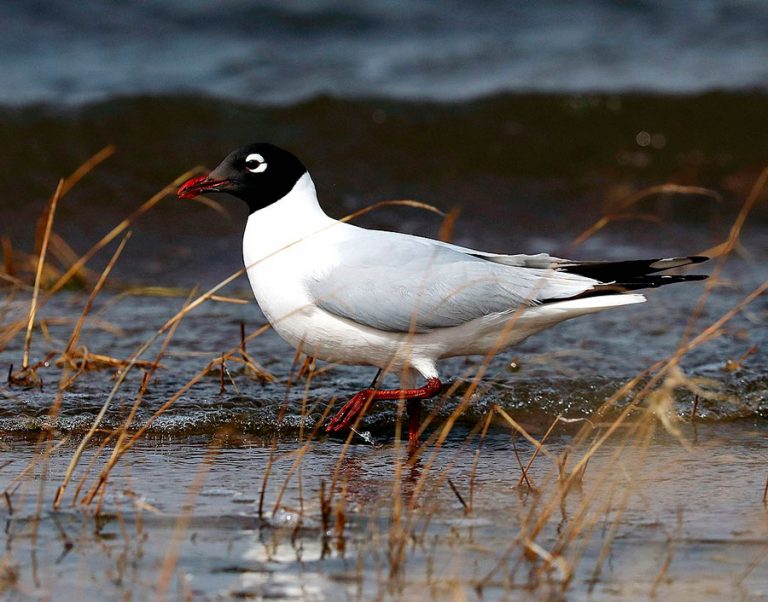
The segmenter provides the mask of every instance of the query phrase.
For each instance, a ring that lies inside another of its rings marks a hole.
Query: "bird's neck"
[[[243,249],[246,266],[298,241],[321,231],[336,222],[324,213],[319,205],[314,184],[309,174],[305,173],[296,183],[291,191],[278,201],[249,215],[244,235]]]

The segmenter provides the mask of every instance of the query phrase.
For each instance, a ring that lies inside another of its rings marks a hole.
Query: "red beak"
[[[189,180],[182,185],[177,192],[178,198],[190,199],[207,192],[220,192],[221,187],[229,183],[228,179],[218,180],[212,179],[208,176],[199,176]]]

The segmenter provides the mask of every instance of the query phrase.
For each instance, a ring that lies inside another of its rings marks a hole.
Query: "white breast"
[[[311,308],[310,299],[304,287],[308,274],[313,268],[305,260],[323,252],[322,246],[318,245],[316,238],[334,225],[335,221],[325,215],[317,203],[314,186],[309,175],[305,174],[285,197],[273,204],[249,216],[243,238],[243,257],[249,280],[256,299],[266,317],[280,333],[292,343],[297,344],[292,333],[283,332],[286,323],[293,324],[294,331],[297,317],[300,322],[306,321]]]
[[[248,276],[257,302],[277,333],[293,346],[312,356],[325,360],[353,364],[359,363],[387,366],[398,350],[401,337],[367,328],[331,314],[317,307],[306,286],[309,279],[322,276],[321,271],[334,267],[336,260],[333,251],[334,247],[327,239],[331,237],[322,232],[302,240],[294,241],[277,252],[258,259],[247,268]]]
[[[290,193],[277,202],[249,216],[243,240],[243,254],[249,280],[257,302],[277,333],[294,347],[321,359],[352,364],[368,364],[385,367],[402,351],[403,335],[375,330],[328,313],[316,306],[307,286],[312,279],[321,278],[338,264],[335,242],[347,235],[348,225],[328,217],[319,207],[311,178],[305,173]]]

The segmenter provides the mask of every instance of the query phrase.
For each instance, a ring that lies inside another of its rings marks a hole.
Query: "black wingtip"
[[[700,281],[708,278],[708,275],[698,274],[692,274],[688,275],[651,275],[647,276],[635,283],[627,283],[630,284],[643,284],[649,282],[656,283],[649,286],[654,287],[661,286],[666,284],[682,282]]]
[[[698,274],[659,274],[668,270],[687,267],[691,265],[706,262],[710,257],[702,256],[680,256],[647,260],[633,260],[613,262],[577,262],[561,267],[563,271],[574,273],[594,279],[600,283],[583,295],[588,296],[603,294],[617,293],[658,287],[676,283],[700,281],[705,279],[709,276]]]
[[[559,265],[560,270],[592,278],[605,283],[614,282],[629,282],[645,278],[646,276],[673,269],[682,268],[707,261],[709,258],[705,256],[680,256],[676,257],[660,258],[645,260],[634,260],[599,262],[572,262]]]

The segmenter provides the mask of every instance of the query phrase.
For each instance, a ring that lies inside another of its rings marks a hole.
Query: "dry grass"
[[[494,560],[483,574],[468,581],[433,581],[426,571],[426,588],[434,593],[461,596],[493,587],[511,591],[568,593],[589,549],[599,542],[593,567],[587,569],[593,583],[599,582],[631,496],[643,495],[633,478],[660,426],[687,446],[674,405],[677,394],[687,390],[696,400],[689,419],[695,421],[699,399],[717,398],[707,384],[686,375],[680,366],[684,355],[721,335],[724,326],[768,290],[767,280],[712,323],[701,326],[704,304],[717,286],[726,260],[738,247],[742,227],[768,183],[768,169],[761,174],[724,242],[710,250],[719,261],[676,351],[620,386],[572,435],[574,421],[558,415],[539,438],[500,406],[494,405],[457,444],[455,426],[472,402],[506,333],[500,333],[499,347],[472,366],[445,391],[421,427],[425,442],[415,455],[408,454],[400,439],[406,400],[399,400],[392,454],[392,474],[378,507],[366,508],[361,512],[385,516],[386,533],[371,522],[363,542],[357,541],[356,579],[362,584],[372,561],[377,597],[403,597],[412,593],[413,579],[408,580],[408,559],[419,550],[429,558],[429,526],[439,508],[434,501],[447,486],[467,518],[477,512],[479,492],[476,477],[483,460],[483,446],[490,429],[510,434],[510,449],[518,458],[519,476],[515,475],[514,494],[535,497],[536,503],[520,506],[517,532],[504,549],[484,552]],[[125,360],[94,352],[79,344],[81,331],[130,237],[130,227],[198,169],[178,177],[113,228],[81,257],[72,257],[65,242],[52,230],[57,206],[74,184],[113,152],[111,148],[101,151],[59,184],[44,215],[44,226],[37,253],[20,370],[9,375],[10,388],[41,386],[40,369],[59,370],[59,386],[51,393],[50,424],[55,424],[65,392],[88,370],[109,368],[116,378],[88,432],[79,438],[53,500],[46,497],[46,479],[40,479],[37,494],[29,491],[32,473],[44,473],[52,455],[68,442],[52,429],[40,433],[36,453],[3,493],[9,516],[24,503],[25,495],[37,495],[32,538],[45,513],[44,504],[102,514],[112,472],[146,436],[149,429],[177,400],[213,371],[221,377],[221,389],[238,385],[226,366],[239,365],[246,377],[267,382],[275,379],[246,348],[269,328],[265,326],[247,335],[243,326],[239,340],[204,366],[139,425],[135,421],[150,383],[185,316],[210,301],[241,302],[218,293],[244,272],[238,271],[204,293],[188,292],[184,306]],[[333,469],[317,481],[306,483],[305,461],[322,442],[323,426],[337,400],[310,401],[313,380],[328,369],[297,353],[288,386],[289,391],[304,379],[299,431],[295,445],[289,448],[275,435],[269,443],[269,461],[263,467],[256,515],[265,527],[283,511],[297,515],[290,538],[302,538],[304,523],[318,522],[323,558],[348,553],[355,515],[350,503],[349,454],[362,422],[358,419],[341,447]],[[38,311],[74,277],[90,285],[90,292],[65,347],[39,363],[30,363],[30,348]],[[159,600],[171,591],[197,497],[213,470],[225,437],[215,436],[198,470],[178,519],[154,591]],[[2,239],[4,281],[10,298],[30,294],[26,257]],[[103,429],[102,422],[130,371],[144,370],[143,381],[120,427]],[[711,194],[700,189],[678,189],[665,186],[639,192],[621,206],[621,211],[601,218],[573,242],[579,245],[613,220],[637,218],[626,211],[642,198],[660,192]],[[20,569],[8,554],[0,563],[0,592],[17,591]],[[655,596],[663,587],[674,554],[673,535],[648,595]],[[122,235],[108,263],[98,276],[87,269],[88,262]],[[25,327],[17,321],[0,325],[0,345],[8,345]],[[450,472],[468,452],[473,459],[465,480],[458,481]],[[414,200],[379,203],[352,215],[349,220],[383,205],[398,204],[435,210]],[[54,243],[67,267],[54,270],[47,262]],[[458,213],[447,214],[440,237],[449,238]],[[161,346],[152,360],[142,358],[157,340]],[[750,349],[733,363],[738,368],[755,350]],[[756,500],[768,498],[768,480]],[[60,533],[70,549],[74,544],[64,530]],[[87,465],[82,467],[85,450],[93,451]],[[589,468],[596,457],[601,459],[600,470]],[[554,436],[568,445],[550,446]],[[164,288],[164,294],[175,295],[184,292]],[[447,418],[439,411],[444,407],[452,408]],[[67,490],[78,483],[67,502]],[[469,383],[459,396],[461,382]],[[310,416],[321,416],[313,425]]]

